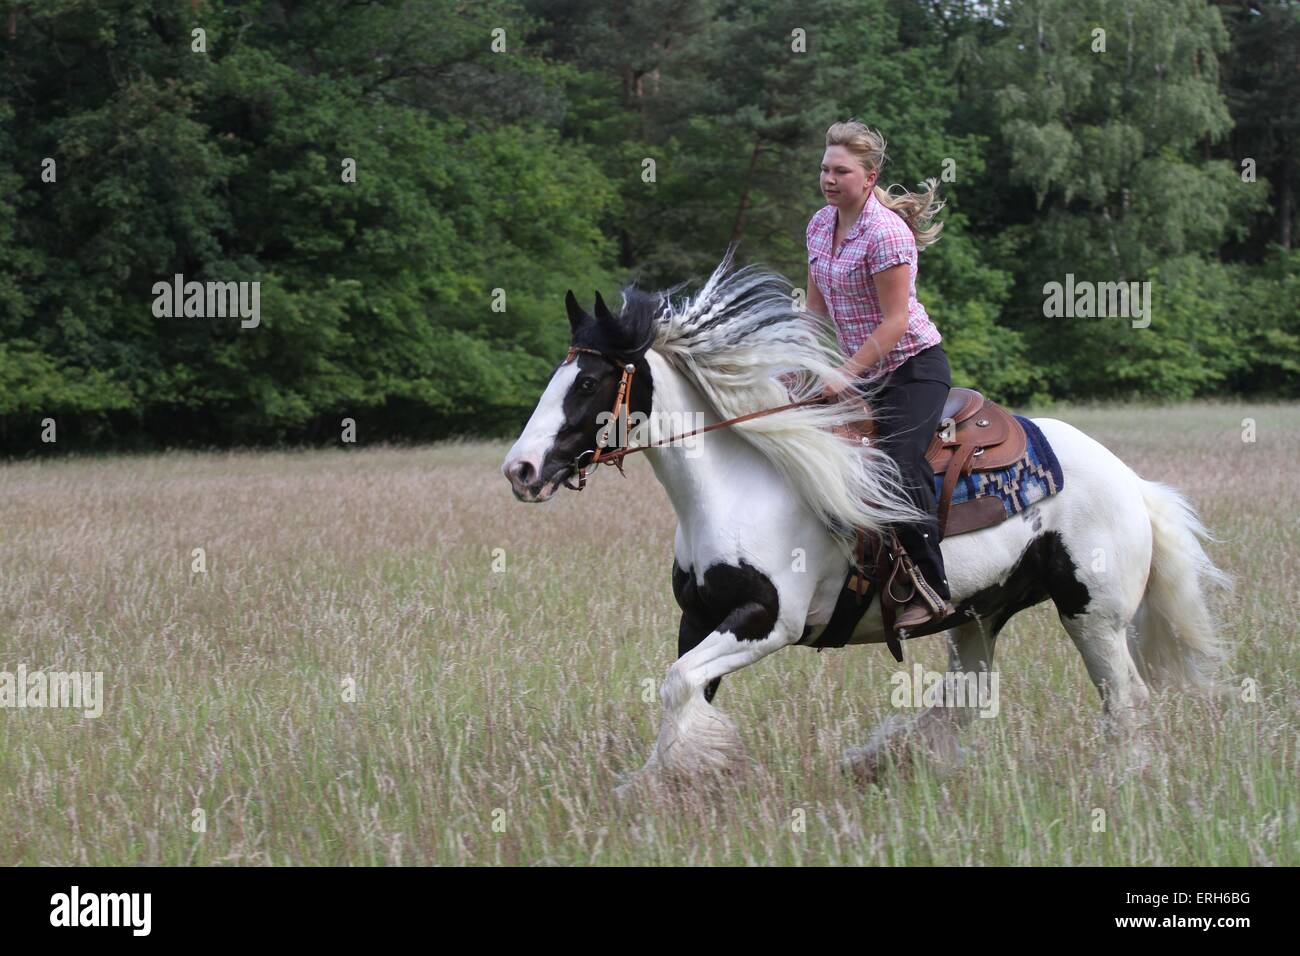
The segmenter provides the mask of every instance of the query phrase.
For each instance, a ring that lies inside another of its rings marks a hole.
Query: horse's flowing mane
[[[651,320],[652,348],[704,395],[722,419],[815,396],[844,360],[827,323],[795,308],[789,282],[779,274],[750,265],[731,273],[732,247],[696,296],[673,302],[671,289],[657,296],[659,307]],[[730,427],[771,461],[847,550],[853,544],[855,527],[879,530],[892,523],[915,521],[920,516],[900,487],[898,467],[884,452],[830,432],[830,426],[859,418],[851,401],[816,404],[746,421]],[[871,387],[855,387],[857,396],[870,398]],[[789,390],[776,376],[792,372]]]

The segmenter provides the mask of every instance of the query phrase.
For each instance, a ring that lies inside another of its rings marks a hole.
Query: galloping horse
[[[712,705],[721,678],[790,645],[815,646],[830,618],[851,566],[855,527],[877,532],[914,516],[893,463],[884,453],[833,428],[856,418],[850,403],[807,404],[712,431],[691,446],[671,442],[644,450],[678,517],[671,582],[681,611],[677,657],[661,686],[662,724],[644,772],[690,772],[731,767],[743,754],[736,725]],[[956,614],[949,625],[950,672],[965,675],[990,670],[997,633],[1015,613],[1050,598],[1101,696],[1109,728],[1131,728],[1153,688],[1209,689],[1224,653],[1204,597],[1209,585],[1227,581],[1202,549],[1208,534],[1187,501],[1173,488],[1143,479],[1099,443],[1062,421],[1035,418],[1066,476],[1060,491],[993,527],[945,538],[941,545]],[[502,466],[518,500],[543,502],[587,467],[620,404],[629,414],[628,445],[648,445],[663,437],[661,423],[728,418],[814,397],[843,361],[831,338],[793,301],[785,278],[754,266],[730,272],[731,250],[693,299],[626,288],[620,313],[613,316],[597,293],[593,316],[566,296],[573,343]],[[845,767],[870,775],[893,743],[917,738],[951,754],[957,729],[973,717],[974,703],[949,700],[909,720],[890,720],[865,747],[845,751]],[[877,643],[886,640],[878,600],[873,601],[848,643]],[[855,391],[869,399],[870,384]]]

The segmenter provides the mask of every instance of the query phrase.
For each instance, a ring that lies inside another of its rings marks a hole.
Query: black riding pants
[[[899,540],[926,580],[945,600],[951,597],[939,545],[940,539],[937,520],[937,502],[932,469],[925,459],[925,452],[939,425],[951,384],[951,374],[946,354],[941,345],[934,345],[913,356],[886,377],[873,405],[880,448],[898,463],[904,485],[913,504],[930,516],[925,522],[895,526]]]

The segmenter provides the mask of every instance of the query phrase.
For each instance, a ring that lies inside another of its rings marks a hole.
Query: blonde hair
[[[925,192],[912,193],[895,183],[885,190],[877,183],[872,193],[880,203],[903,218],[914,235],[918,251],[938,241],[944,223],[929,224],[946,202],[935,202],[938,186],[936,179],[929,178],[923,184]],[[855,120],[833,124],[827,129],[826,146],[841,146],[848,150],[861,164],[868,175],[873,171],[879,171],[886,160],[886,141],[880,133]],[[895,195],[889,191],[896,187],[903,190],[901,194]]]

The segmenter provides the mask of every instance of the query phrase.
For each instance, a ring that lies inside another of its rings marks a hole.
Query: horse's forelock
[[[660,297],[628,285],[623,291],[624,301],[622,309],[605,321],[599,321],[593,318],[580,326],[572,336],[572,344],[596,349],[611,355],[637,357],[651,344],[656,317],[660,308]]]

